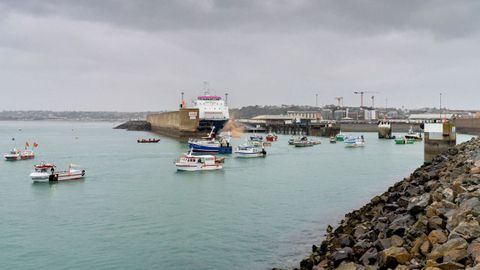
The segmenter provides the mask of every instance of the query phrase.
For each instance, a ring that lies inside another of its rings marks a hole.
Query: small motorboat
[[[360,137],[348,137],[344,140],[345,146],[345,147],[352,148],[361,147],[365,146],[365,141],[363,135]]]
[[[10,161],[25,160],[29,159],[33,159],[35,156],[34,152],[31,150],[18,150],[15,148],[8,153],[4,155],[5,160]]]
[[[42,163],[34,166],[34,171],[30,175],[31,179],[35,182],[54,182],[70,180],[79,180],[85,178],[85,170],[73,169],[79,166],[70,163],[68,170],[60,171],[56,171],[56,166],[51,163]]]
[[[422,139],[422,134],[419,132],[415,132],[413,131],[413,127],[410,127],[409,131],[408,132],[404,137],[407,139],[411,139],[419,141],[423,140]]]
[[[266,137],[266,141],[269,142],[273,142],[278,140],[278,136],[275,134],[269,133]]]
[[[316,143],[308,139],[308,137],[304,136],[299,139],[294,141],[293,145],[296,147],[311,147],[315,145],[316,145]]]
[[[296,138],[291,138],[288,140],[288,144],[290,145],[294,145],[295,139]]]
[[[255,134],[250,136],[249,137],[249,141],[263,142],[263,137],[260,135]]]
[[[333,144],[337,143],[337,141],[335,137],[333,135],[332,137],[330,137],[329,141],[331,141],[329,142]]]
[[[336,138],[336,141],[340,141],[341,142],[345,140],[347,136],[344,134],[341,133],[337,134],[335,138]]]
[[[403,145],[406,144],[414,144],[415,140],[413,139],[409,139],[405,137],[401,138],[399,138],[395,139],[395,144]]]
[[[156,143],[160,142],[160,139],[139,139],[138,138],[137,143]]]
[[[254,144],[247,143],[236,147],[238,148],[234,151],[235,157],[242,158],[264,157],[265,157],[267,153],[264,148]]]
[[[223,168],[224,158],[218,158],[213,155],[193,155],[191,150],[190,153],[186,154],[180,158],[174,163],[178,171],[202,171],[219,170]]]

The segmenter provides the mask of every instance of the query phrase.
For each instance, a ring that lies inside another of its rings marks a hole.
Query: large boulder
[[[388,268],[395,268],[397,265],[401,264],[405,264],[409,261],[411,257],[410,253],[403,247],[391,247],[389,248],[384,250],[379,253],[379,264],[381,267]]]
[[[433,260],[437,260],[442,258],[442,262],[448,262],[450,261],[457,262],[462,260],[468,256],[467,247],[468,249],[468,243],[465,239],[461,238],[449,239],[446,243],[445,243],[434,248],[430,254],[428,254],[427,258]]]
[[[428,238],[428,240],[433,244],[441,244],[445,243],[448,239],[445,233],[441,230],[433,230],[429,233]]]
[[[476,220],[471,220],[467,221],[461,221],[457,227],[451,232],[449,238],[461,237],[468,241],[476,238],[480,237],[480,225],[478,221]]]
[[[429,193],[425,193],[421,195],[416,197],[411,198],[407,207],[407,211],[408,211],[413,214],[416,214],[421,212],[425,210],[425,208],[429,205],[431,198],[430,194]]]

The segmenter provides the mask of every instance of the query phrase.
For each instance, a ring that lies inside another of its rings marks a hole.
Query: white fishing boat
[[[352,148],[361,147],[365,146],[365,141],[363,135],[360,137],[348,137],[344,140],[345,146],[345,147]]]
[[[192,152],[191,152],[181,157],[174,163],[178,171],[202,171],[219,170],[223,168],[223,159],[217,157],[213,155],[192,155]]]
[[[415,132],[413,131],[413,127],[410,127],[410,128],[408,132],[404,137],[406,138],[404,139],[410,139],[417,140],[421,141],[422,139],[422,134],[419,132]]]
[[[79,180],[85,178],[85,170],[74,169],[79,166],[70,163],[68,170],[60,171],[56,171],[56,165],[49,163],[42,163],[34,166],[34,171],[30,175],[31,179],[35,182],[53,182],[71,180]]]
[[[15,148],[8,153],[4,155],[5,160],[10,161],[24,160],[29,159],[33,159],[35,156],[34,152],[31,150],[19,150]]]
[[[250,136],[249,137],[249,141],[262,142],[263,142],[263,137],[260,135],[255,134]]]
[[[235,157],[242,158],[264,157],[265,157],[267,153],[264,147],[253,144],[246,142],[248,143],[238,146],[236,150],[234,151]]]
[[[312,141],[307,138],[309,137],[304,136],[294,141],[293,144],[296,147],[311,147],[319,143]]]

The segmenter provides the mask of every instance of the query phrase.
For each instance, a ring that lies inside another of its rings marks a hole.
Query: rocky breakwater
[[[131,131],[150,131],[152,128],[150,123],[146,121],[140,120],[130,120],[114,128],[115,129],[125,129]]]
[[[313,245],[311,255],[300,263],[300,269],[340,269],[344,270],[357,269],[424,269],[435,270],[480,269],[480,139],[472,139],[436,157],[431,164],[422,166],[408,177],[392,186],[384,194],[375,197],[366,205],[360,209],[347,214],[336,229],[329,226],[326,238],[319,246]]]

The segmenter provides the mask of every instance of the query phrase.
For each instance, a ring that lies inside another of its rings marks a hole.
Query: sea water
[[[186,144],[173,139],[145,132],[132,132],[112,129],[115,123],[49,122],[0,122],[0,150],[6,152],[13,147],[22,148],[26,142],[39,144],[34,161],[0,162],[0,269],[255,269],[298,266],[298,262],[309,253],[312,244],[319,244],[328,224],[335,225],[349,211],[360,207],[373,196],[382,193],[391,185],[407,176],[423,162],[423,142],[418,142],[412,145],[395,145],[393,140],[377,140],[377,133],[365,133],[366,144],[364,148],[348,149],[342,143],[330,144],[327,138],[321,139],[323,144],[307,148],[296,148],[287,144],[289,136],[282,136],[267,149],[267,158],[238,159],[226,155],[224,170],[207,172],[177,172],[173,161],[188,150]],[[28,176],[34,166],[42,161],[54,162],[60,170],[72,163],[83,166],[87,176],[84,180],[54,183],[33,183]],[[159,144],[137,144],[137,138],[161,137]],[[233,146],[242,143],[246,138],[233,139]],[[459,141],[468,140],[471,136],[459,135]]]

